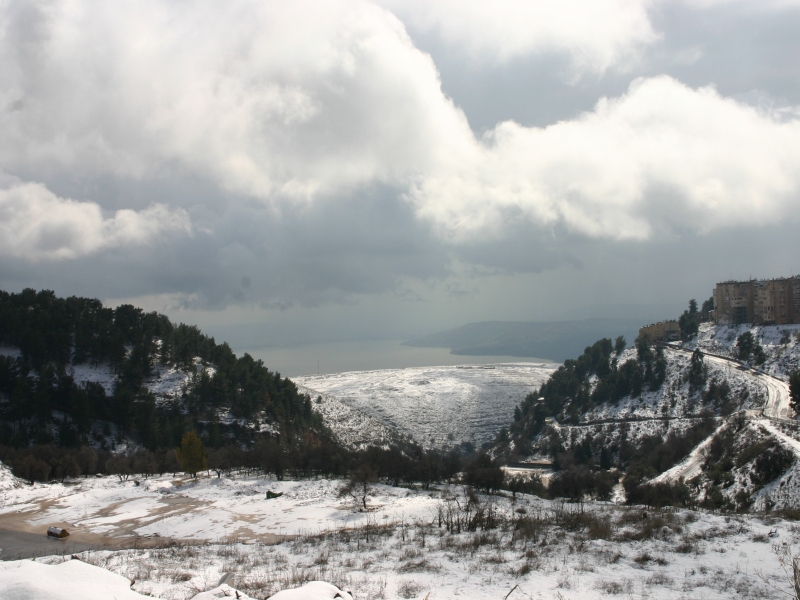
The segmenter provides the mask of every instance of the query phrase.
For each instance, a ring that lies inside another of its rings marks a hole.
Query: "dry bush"
[[[397,589],[397,593],[401,598],[408,599],[416,597],[423,589],[420,585],[415,582],[410,580],[405,580],[407,581],[400,582]]]
[[[514,519],[512,533],[512,544],[518,539],[535,543],[539,542],[541,536],[545,533],[549,526],[548,520],[540,509],[527,514],[522,513]]]
[[[655,573],[645,581],[650,585],[671,586],[674,582],[674,580],[666,574],[659,572],[660,573]]]
[[[630,595],[633,591],[633,582],[628,579],[623,579],[620,581],[602,581],[598,583],[597,588],[606,593],[613,595],[626,594]]]
[[[612,519],[606,515],[593,515],[591,519],[588,522],[586,531],[589,539],[599,539],[608,540],[613,538],[615,530],[614,529]]]
[[[617,525],[628,527],[617,537],[617,541],[638,541],[650,539],[657,539],[668,542],[674,534],[679,534],[684,530],[680,519],[676,517],[675,513],[669,510],[658,513],[650,513],[646,511],[627,511],[619,517]],[[638,518],[634,515],[639,514]]]
[[[438,572],[442,569],[440,565],[429,562],[425,558],[415,561],[409,561],[402,564],[397,568],[397,573],[431,572]]]

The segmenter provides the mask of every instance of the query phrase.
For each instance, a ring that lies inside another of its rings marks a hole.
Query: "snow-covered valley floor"
[[[350,412],[338,419],[338,411],[327,407],[325,403],[336,402],[339,407],[343,404],[367,415],[373,423],[374,434],[370,434],[368,426],[359,428],[358,437],[381,443],[386,436],[380,429],[384,426],[395,430],[427,448],[443,448],[455,446],[462,442],[469,442],[477,446],[494,438],[500,429],[512,422],[514,408],[532,391],[544,383],[559,365],[550,363],[503,363],[505,364],[425,367],[342,373],[292,378],[314,398],[322,396],[318,409],[335,432],[342,434],[347,442],[355,435],[347,425],[352,418]]]
[[[800,528],[791,522],[764,516],[722,515],[686,510],[646,511],[604,503],[566,504],[524,495],[517,498],[480,496],[468,516],[463,488],[444,485],[428,490],[373,486],[367,499],[368,511],[357,511],[351,499],[339,497],[340,482],[325,480],[281,481],[241,475],[224,478],[200,478],[196,483],[164,477],[134,483],[108,478],[85,479],[64,485],[3,485],[0,518],[5,529],[12,523],[43,535],[47,525],[62,524],[76,537],[127,541],[128,547],[78,553],[79,558],[134,580],[134,591],[167,599],[189,598],[216,585],[223,573],[233,573],[232,586],[257,599],[311,580],[325,580],[354,593],[354,598],[505,598],[531,598],[576,599],[613,597],[638,598],[773,598],[788,587],[775,550],[793,549],[800,540]],[[466,521],[479,513],[495,523],[493,528],[467,532]],[[280,498],[266,500],[265,490],[285,492]],[[461,519],[461,532],[454,528],[455,519]],[[4,548],[0,557],[8,558],[11,550]],[[183,498],[185,510],[173,499]]]
[[[247,542],[274,541],[278,535],[295,535],[356,525],[366,520],[368,513],[353,512],[351,504],[338,497],[339,482],[322,479],[294,481],[239,475],[228,477],[199,477],[197,481],[183,476],[176,478],[167,476],[121,481],[116,476],[70,480],[63,484],[45,484],[25,485],[3,490],[0,502],[0,528],[34,532],[45,531],[50,524],[66,528],[71,532],[70,540],[117,545],[140,538],[169,538],[199,542],[219,541],[233,537]],[[385,520],[404,514],[411,518],[426,518],[435,502],[425,495],[408,494],[406,489],[375,485],[370,517]],[[266,499],[266,491],[282,494],[280,498]],[[2,558],[13,549],[3,549]]]

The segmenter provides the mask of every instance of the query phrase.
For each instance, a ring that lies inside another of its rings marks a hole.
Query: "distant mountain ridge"
[[[463,326],[429,335],[418,339],[406,341],[404,345],[412,347],[427,347],[450,348],[452,354],[471,356],[479,355],[547,358],[559,362],[580,355],[585,348],[600,338],[607,337],[613,339],[622,334],[631,342],[638,334],[638,329],[648,323],[642,318],[621,319],[599,318],[578,320],[546,322],[512,321],[487,321],[470,323]]]

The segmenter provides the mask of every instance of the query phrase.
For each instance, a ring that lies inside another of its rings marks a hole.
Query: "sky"
[[[116,2],[0,0],[0,289],[16,292],[28,287],[140,305],[229,338],[275,345],[414,337],[479,320],[543,320],[640,315],[655,319],[672,316],[691,298],[706,299],[717,280],[800,274],[800,35],[800,0],[557,0],[488,2],[446,0],[157,2],[150,0]]]

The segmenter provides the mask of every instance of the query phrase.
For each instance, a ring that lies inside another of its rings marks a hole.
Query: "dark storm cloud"
[[[768,232],[796,224],[800,185],[800,79],[796,62],[800,9],[789,4],[717,3],[510,1],[497,8],[480,2],[241,2],[222,8],[217,2],[4,3],[0,29],[0,281],[6,290],[30,286],[115,299],[165,294],[184,307],[256,306],[268,309],[358,302],[383,295],[422,305],[431,298],[486,302],[500,278],[513,298],[520,277],[551,277],[553,289],[598,276],[598,290],[632,260],[639,265],[641,281],[656,282],[663,255],[684,256],[683,247],[713,256],[718,245],[745,238],[753,265],[770,258]],[[700,281],[710,270],[694,265],[681,281]],[[725,254],[714,261],[714,272],[726,271]],[[559,308],[557,300],[542,300],[541,307]],[[614,301],[610,287],[602,302]]]
[[[75,261],[45,262],[31,269],[24,260],[4,258],[0,266],[0,275],[8,287],[55,287],[63,293],[86,293],[102,297],[133,297],[138,295],[179,294],[185,306],[196,308],[220,308],[232,302],[278,307],[348,301],[353,295],[382,293],[396,288],[398,278],[439,279],[449,273],[447,250],[431,236],[427,226],[415,218],[412,209],[392,190],[377,189],[329,201],[315,209],[277,211],[253,201],[240,201],[210,208],[201,205],[188,209],[194,229],[192,235],[177,236],[152,244],[109,249]]]

